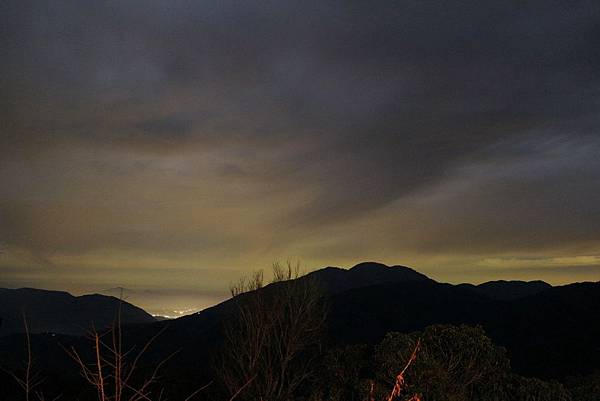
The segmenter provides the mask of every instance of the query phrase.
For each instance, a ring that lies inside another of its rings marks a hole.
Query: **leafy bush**
[[[502,380],[509,371],[509,363],[504,349],[494,345],[480,327],[435,325],[427,328],[423,332],[410,334],[389,333],[375,349],[375,380],[386,390],[392,383],[395,374],[412,351],[417,340],[421,338],[422,348],[413,367],[406,375],[410,393],[422,393],[425,399],[432,401],[493,400]]]
[[[481,327],[442,325],[429,326],[423,331],[409,334],[397,333],[388,333],[379,344],[374,346],[360,345],[345,346],[330,351],[323,360],[323,373],[318,393],[320,399],[334,401],[385,400],[395,383],[396,377],[404,367],[419,340],[421,345],[415,361],[405,373],[404,394],[421,394],[423,401],[569,401],[598,401],[598,398],[572,398],[560,383],[550,383],[540,380],[511,374],[509,361],[504,348],[494,345]],[[585,383],[580,385],[580,391],[584,392],[596,382]]]

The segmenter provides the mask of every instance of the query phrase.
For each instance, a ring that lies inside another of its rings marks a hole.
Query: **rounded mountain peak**
[[[388,269],[391,267],[389,266],[378,262],[374,262],[368,261],[370,262],[362,262],[350,268],[349,270],[357,271],[378,270]]]

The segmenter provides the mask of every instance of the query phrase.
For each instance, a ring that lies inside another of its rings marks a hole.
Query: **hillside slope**
[[[31,333],[42,333],[46,332],[76,335],[85,334],[91,327],[102,328],[109,326],[115,319],[120,305],[122,324],[152,323],[156,320],[142,309],[114,297],[95,294],[93,295],[74,296],[66,292],[26,288],[20,289],[0,289],[0,317],[2,321],[0,328],[0,336],[24,331],[23,314],[26,316]]]

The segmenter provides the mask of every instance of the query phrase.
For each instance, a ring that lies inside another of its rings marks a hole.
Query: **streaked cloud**
[[[336,1],[220,2],[130,2],[8,1],[1,15],[0,64],[0,240],[7,250],[0,255],[1,285],[60,285],[81,290],[86,284],[80,270],[113,288],[141,281],[151,287],[163,276],[174,277],[169,286],[190,282],[194,270],[215,269],[241,274],[283,258],[301,259],[308,268],[326,265],[351,265],[365,258],[412,265],[435,277],[453,281],[480,281],[494,276],[494,269],[519,269],[521,276],[562,281],[599,278],[594,268],[557,276],[552,268],[583,265],[586,255],[600,255],[599,70],[599,4],[593,1],[551,2],[534,0],[517,3],[469,1],[457,3],[408,1],[342,2]],[[223,280],[207,283],[206,290],[224,285]]]

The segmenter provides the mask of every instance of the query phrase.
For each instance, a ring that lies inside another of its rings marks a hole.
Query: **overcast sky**
[[[479,282],[496,278],[543,279],[555,284],[600,279],[600,9],[599,1],[328,1],[125,1],[7,1],[0,6],[0,287],[31,286],[86,291],[119,286],[169,291],[195,291],[218,299],[240,274],[270,265],[273,260],[299,260],[309,270],[328,265],[349,266],[364,260],[410,265],[438,280]]]

